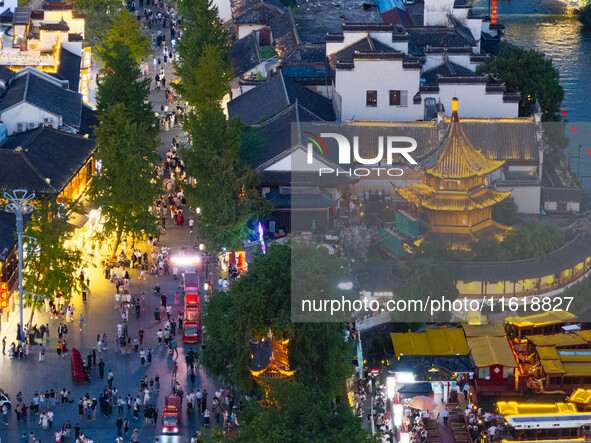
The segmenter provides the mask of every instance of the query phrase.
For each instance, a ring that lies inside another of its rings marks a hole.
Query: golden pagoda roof
[[[485,208],[493,205],[501,201],[510,196],[511,192],[502,192],[484,187],[477,191],[472,193],[462,192],[445,192],[437,191],[425,184],[412,184],[404,188],[397,189],[398,193],[406,200],[417,206],[433,210],[444,211],[468,211]]]
[[[419,167],[434,176],[445,179],[461,179],[476,176],[483,176],[488,174],[501,167],[505,161],[491,160],[487,158],[472,146],[461,127],[457,111],[457,99],[452,100],[452,116],[450,124],[442,138],[433,149],[418,160]]]

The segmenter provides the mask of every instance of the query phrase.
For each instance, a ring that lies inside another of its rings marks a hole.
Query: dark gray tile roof
[[[234,22],[237,23],[235,19],[238,19],[248,11],[251,9],[260,5],[269,6],[273,6],[278,9],[284,11],[288,8],[279,0],[231,0],[232,17],[234,18]]]
[[[297,101],[299,104],[326,121],[334,120],[334,112],[330,100],[312,91],[279,73],[271,78],[266,82],[242,94],[228,103],[228,113],[230,118],[237,117],[241,119],[244,124],[251,125],[256,124],[265,118],[274,115]]]
[[[299,44],[299,37],[296,29],[294,20],[290,8],[286,13],[278,14],[271,20],[270,24],[273,39],[273,43],[281,62],[283,57],[287,57]]]
[[[23,189],[40,194],[56,193],[56,189],[48,183],[43,175],[27,158],[24,152],[7,149],[0,149],[0,190],[5,191],[10,191],[14,189]]]
[[[250,352],[252,356],[252,370],[256,371],[260,371],[268,366],[273,354],[272,344],[271,340],[258,341],[250,340]]]
[[[288,186],[273,190],[266,194],[266,200],[274,204],[275,208],[325,208],[337,206],[338,200],[333,199],[331,194],[316,187],[298,187]]]
[[[368,36],[334,53],[330,54],[328,58],[330,64],[333,69],[341,67],[346,68],[350,68],[354,61],[355,56],[365,52],[370,52],[375,53],[376,51],[389,52],[398,54],[399,51],[395,51],[391,48]]]
[[[284,58],[283,63],[285,65],[293,65],[317,63],[326,63],[326,45],[324,42],[320,43],[301,42],[288,57]]]
[[[28,7],[16,7],[13,16],[13,25],[28,25],[30,20],[32,9]]]
[[[49,186],[58,193],[62,191],[93,154],[96,148],[96,141],[93,139],[71,134],[45,127],[41,127],[21,133],[8,137],[0,147],[0,154],[7,155],[4,151],[9,150],[14,153],[14,149],[20,148],[27,161],[39,175],[40,180],[49,179]],[[39,193],[51,192],[47,189]]]
[[[57,73],[60,78],[69,82],[69,88],[71,91],[78,92],[79,88],[81,60],[81,56],[73,53],[64,48],[62,48],[60,52],[58,68],[57,69]]]
[[[427,84],[437,84],[437,75],[446,76],[473,76],[475,72],[473,72],[468,69],[456,64],[448,61],[440,65],[422,73],[421,76],[425,79]]]
[[[542,190],[542,197],[543,201],[556,202],[578,202],[580,203],[582,195],[582,190],[579,188],[565,188],[543,187]]]
[[[236,25],[245,24],[249,24],[270,25],[271,20],[276,16],[285,12],[285,10],[278,8],[278,7],[265,2],[257,2],[248,7],[239,11],[239,15],[234,15],[234,22]]]
[[[238,117],[244,123],[248,125],[256,124],[266,117],[277,113],[285,108],[290,104],[281,74],[272,77],[264,83],[242,94],[229,102],[227,106],[229,118]]]
[[[463,34],[455,27],[417,27],[405,29],[409,34],[409,52],[414,55],[424,55],[424,48],[428,46],[439,47],[455,47],[474,46],[476,42],[471,38]]]
[[[95,111],[87,105],[85,103],[82,108],[81,126],[79,132],[80,135],[84,135],[88,134],[90,137],[94,137],[94,131],[93,126],[100,124]]]
[[[57,85],[48,79],[42,77],[47,74],[34,72],[33,70],[11,80],[6,91],[0,98],[0,109],[5,110],[17,104],[25,101],[55,115],[62,116],[62,120],[65,125],[79,127],[81,123],[82,101],[82,95],[78,93]]]
[[[257,41],[254,33],[250,33],[249,35],[234,42],[232,49],[232,64],[234,72],[234,76],[240,76],[252,69],[261,63]]]
[[[481,263],[459,262],[449,262],[454,274],[455,281],[482,281],[486,282],[515,281],[526,279],[532,279],[556,274],[585,261],[587,257],[591,256],[591,242],[579,235],[560,248],[546,255],[545,260],[536,263],[535,259],[531,259],[508,262],[491,262]]]
[[[255,169],[272,159],[282,154],[297,143],[297,137],[292,132],[292,123],[301,122],[322,121],[319,117],[299,105],[293,105],[256,127],[261,129],[266,143],[254,152],[248,153],[249,157],[248,165]]]
[[[15,73],[15,72],[8,68],[2,65],[1,67],[0,65],[0,80],[7,82]]]

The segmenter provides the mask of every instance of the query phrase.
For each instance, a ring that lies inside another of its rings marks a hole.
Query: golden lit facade
[[[260,340],[256,340],[249,335],[252,364],[250,371],[254,380],[264,389],[264,395],[260,402],[264,406],[268,407],[274,404],[270,397],[273,390],[273,381],[280,380],[290,380],[295,372],[290,369],[288,354],[288,349],[291,339],[291,333],[287,338],[280,340],[275,339],[271,330],[269,330],[267,337]]]
[[[452,249],[467,249],[470,242],[483,238],[496,238],[501,241],[509,228],[492,221],[492,206],[510,196],[511,192],[500,192],[487,187],[487,176],[504,165],[504,161],[490,160],[474,148],[462,130],[457,111],[458,102],[455,98],[452,103],[452,118],[449,126],[435,148],[419,159],[419,167],[423,172],[423,183],[412,184],[396,190],[402,197],[424,213],[430,224],[430,231],[422,238],[443,239]]]

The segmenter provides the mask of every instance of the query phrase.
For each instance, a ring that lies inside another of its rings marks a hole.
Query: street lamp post
[[[34,206],[29,202],[36,197],[34,193],[28,194],[27,190],[20,189],[12,191],[12,194],[5,192],[3,197],[11,203],[6,205],[6,212],[14,213],[16,217],[16,226],[18,241],[18,259],[19,275],[18,279],[19,293],[20,325],[19,335],[22,341],[24,324],[23,319],[23,277],[22,273],[23,261],[23,216],[30,213],[34,210]]]

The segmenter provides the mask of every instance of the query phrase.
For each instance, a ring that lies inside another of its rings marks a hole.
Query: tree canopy
[[[89,195],[92,206],[102,208],[102,214],[105,220],[101,235],[103,239],[115,234],[116,240],[113,250],[114,256],[121,241],[127,235],[139,236],[158,233],[156,219],[149,210],[160,191],[160,184],[154,167],[160,160],[157,150],[159,142],[158,129],[152,109],[147,100],[150,81],[141,79],[137,55],[138,49],[149,44],[137,26],[130,23],[128,11],[123,11],[113,22],[107,32],[109,38],[102,42],[99,51],[105,66],[102,72],[103,77],[99,82],[97,97],[97,107],[99,124],[95,129],[98,147],[97,158],[101,166],[90,186]]]
[[[211,0],[177,0],[179,13],[182,17],[183,38],[177,44],[178,60],[175,64],[176,75],[180,80],[176,88],[185,101],[194,106],[202,103],[199,96],[201,92],[197,86],[200,80],[198,73],[200,63],[204,64],[201,59],[207,45],[216,48],[219,57],[216,62],[223,66],[222,71],[227,74],[231,72],[231,64],[230,49],[227,32],[218,15],[218,10]],[[221,80],[226,81],[226,75]]]
[[[139,22],[135,16],[132,16],[126,8],[122,8],[111,20],[96,45],[96,55],[104,64],[108,68],[112,60],[117,57],[119,51],[124,47],[129,51],[129,55],[135,62],[139,62],[147,57],[152,51],[150,42],[144,32],[140,29]]]
[[[545,260],[546,254],[562,246],[564,239],[562,234],[557,227],[537,222],[528,222],[518,227],[505,238],[503,245],[511,252],[513,260],[517,260],[531,258],[535,258],[537,262]]]
[[[511,226],[515,225],[518,221],[518,209],[517,205],[514,200],[513,197],[509,197],[496,204],[492,208],[492,219],[506,226]]]
[[[72,229],[68,223],[69,213],[77,207],[69,202],[59,204],[55,196],[49,196],[35,201],[35,208],[24,231],[24,242],[25,258],[23,262],[23,287],[24,291],[44,297],[49,300],[56,300],[57,293],[61,293],[62,301],[70,299],[76,292],[82,290],[86,284],[78,279],[78,271],[84,262],[82,250],[72,244],[66,246],[66,242],[71,239]],[[44,299],[30,294],[24,294],[23,301],[32,307],[30,322],[36,310],[40,310],[44,303]],[[35,241],[28,237],[35,237]]]
[[[85,43],[92,47],[97,47],[104,38],[104,34],[109,26],[114,16],[123,9],[123,3],[119,0],[76,0],[74,3],[75,9],[85,13]]]
[[[151,129],[144,122],[139,123],[123,117],[127,114],[124,104],[115,104],[99,115],[100,124],[95,128],[98,146],[97,160],[101,162],[102,168],[92,180],[89,194],[92,206],[102,208],[104,222],[101,240],[115,234],[116,240],[112,254],[116,255],[117,249],[122,239],[129,235],[140,237],[146,234],[158,234],[157,218],[151,214],[149,209],[160,191],[160,184],[154,166],[160,160],[157,152],[158,140],[153,135]]]
[[[270,329],[278,339],[292,334],[292,340],[289,346],[289,359],[291,368],[296,370],[294,379],[308,388],[323,392],[333,397],[341,394],[345,381],[352,373],[353,367],[349,362],[353,351],[351,342],[346,342],[342,333],[342,323],[293,323],[291,315],[292,309],[292,272],[308,279],[305,287],[315,287],[315,282],[320,282],[318,294],[326,284],[336,288],[337,276],[327,278],[332,269],[340,269],[342,262],[319,248],[295,253],[304,259],[293,261],[306,269],[305,274],[300,274],[303,268],[292,270],[292,248],[288,245],[271,245],[264,255],[257,256],[249,266],[248,272],[230,286],[229,291],[216,294],[204,305],[203,323],[207,332],[204,337],[204,347],[201,361],[207,371],[214,376],[243,390],[252,390],[253,382],[249,369],[252,365],[247,331],[256,339],[265,337]],[[306,257],[310,257],[312,266],[306,266]],[[323,267],[315,266],[321,261],[327,264]]]
[[[477,72],[491,73],[499,82],[505,82],[508,92],[521,92],[519,111],[519,116],[530,116],[533,112],[534,105],[537,99],[544,111],[543,119],[553,121],[560,120],[559,110],[564,96],[564,91],[559,82],[559,73],[552,65],[552,60],[545,57],[543,53],[533,50],[528,50],[502,42],[499,46],[499,53],[482,65],[478,67]]]
[[[317,390],[310,390],[299,382],[285,383],[274,383],[272,399],[279,407],[264,408],[252,399],[240,414],[240,429],[235,441],[242,442],[249,442],[256,441],[261,443],[290,442],[348,442],[352,443],[378,441],[362,428],[362,420],[354,416],[349,405],[342,401],[331,403],[331,397]]]

